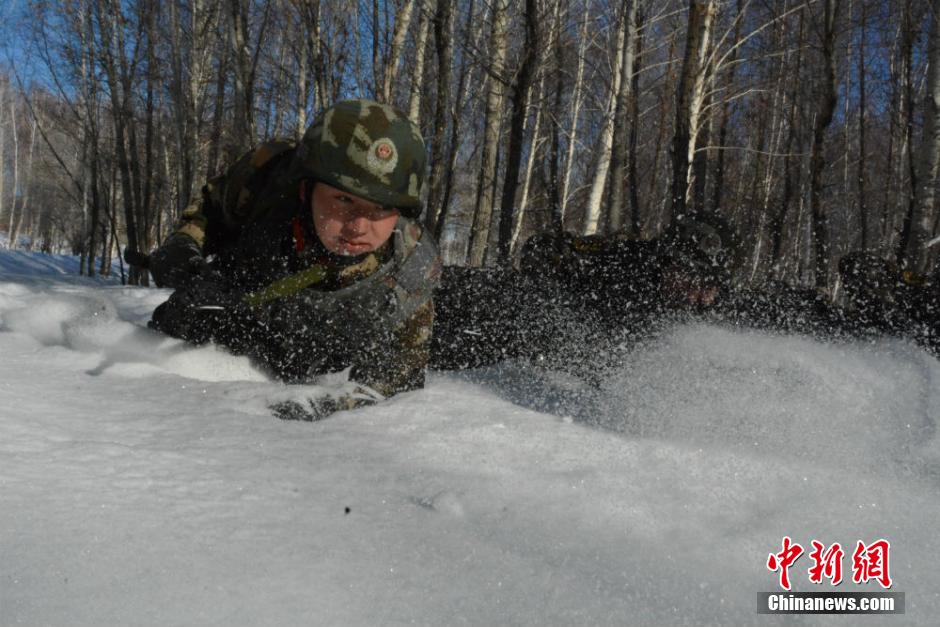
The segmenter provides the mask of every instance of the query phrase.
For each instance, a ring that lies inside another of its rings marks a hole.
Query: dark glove
[[[308,399],[306,406],[295,401],[282,401],[269,406],[274,416],[282,420],[292,420],[312,422],[321,420],[331,415],[340,409],[339,405],[336,400],[331,397],[324,397]]]
[[[228,284],[218,272],[213,271],[204,263],[201,273],[190,275],[186,282],[171,295],[170,299],[155,310],[149,326],[166,334],[195,343],[213,341],[226,346],[236,352],[243,352],[250,342],[254,318],[249,307],[241,301],[243,294]]]
[[[152,252],[149,256],[148,268],[158,287],[166,287],[177,288],[184,285],[195,277],[203,274],[208,270],[208,266],[199,247],[191,237],[184,235],[177,235],[170,238],[164,245]]]

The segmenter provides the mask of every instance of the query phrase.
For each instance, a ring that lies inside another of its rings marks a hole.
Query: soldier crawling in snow
[[[808,292],[785,287],[751,293],[730,288],[730,256],[735,236],[725,221],[712,214],[678,221],[658,241],[637,241],[617,236],[582,237],[554,234],[534,237],[524,247],[520,270],[447,268],[442,276],[436,246],[416,221],[421,209],[420,192],[425,170],[425,148],[417,128],[396,110],[369,100],[339,102],[310,127],[299,145],[285,141],[270,142],[250,152],[221,176],[208,181],[200,200],[187,209],[170,238],[149,257],[148,266],[158,284],[177,288],[169,300],[154,311],[151,327],[195,343],[214,341],[251,358],[281,379],[296,383],[351,366],[350,378],[386,396],[423,386],[425,368],[458,369],[482,366],[515,356],[584,374],[603,364],[601,350],[627,335],[643,336],[659,318],[679,312],[707,313],[709,318],[771,329],[826,334],[858,325],[858,302],[847,316]],[[283,418],[317,419],[333,411],[372,402],[368,395],[312,402],[310,409],[287,403],[274,409]]]
[[[306,132],[301,142],[273,141],[256,148],[203,187],[202,197],[185,211],[168,240],[149,257],[148,266],[158,285],[177,288],[168,301],[154,311],[151,327],[194,343],[213,341],[250,358],[286,382],[305,382],[316,376],[351,367],[350,379],[383,396],[423,387],[434,314],[432,296],[441,271],[437,247],[416,220],[421,210],[420,193],[425,174],[426,150],[418,128],[399,111],[369,100],[348,100],[333,105]],[[283,418],[317,419],[333,411],[372,402],[369,393],[312,402],[309,409],[290,403],[273,408]]]
[[[726,222],[716,215],[707,215],[695,220],[677,220],[660,239],[639,241],[620,234],[582,237],[564,233],[546,233],[530,238],[523,247],[519,269],[446,267],[435,302],[438,314],[432,341],[431,367],[457,370],[489,365],[507,358],[520,358],[589,378],[631,344],[630,340],[645,337],[660,320],[684,312],[699,312],[714,307],[730,289],[730,260],[727,254],[734,236]]]
[[[777,282],[753,289],[732,286],[732,265],[737,237],[730,225],[718,214],[708,213],[676,220],[658,240],[634,240],[622,234],[582,237],[564,233],[547,233],[533,237],[523,247],[519,270],[500,268],[445,268],[436,300],[437,316],[430,363],[437,368],[471,368],[492,364],[508,358],[522,358],[590,380],[604,365],[616,365],[623,354],[665,322],[694,319],[779,332],[793,332],[823,338],[853,339],[887,334],[910,338],[936,352],[940,349],[940,295],[937,277],[917,285],[899,279],[882,260],[851,254],[839,264],[847,296],[845,307],[834,306],[825,294]]]

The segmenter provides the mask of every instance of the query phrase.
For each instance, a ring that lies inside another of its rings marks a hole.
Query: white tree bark
[[[383,102],[391,104],[392,92],[399,68],[401,51],[411,20],[415,0],[405,0],[396,16],[393,37],[388,62],[383,79],[382,96]]]
[[[7,232],[9,236],[10,248],[15,248],[17,243],[16,220],[16,199],[18,191],[19,180],[18,156],[19,158],[18,134],[16,118],[15,98],[11,98],[10,103],[10,114],[13,143],[12,184],[12,195]]]
[[[678,86],[675,125],[672,153],[673,177],[671,188],[671,200],[673,217],[686,213],[692,177],[691,172],[705,91],[706,77],[710,74],[707,60],[713,20],[717,5],[715,0],[689,0],[689,20],[682,71]]]
[[[597,160],[586,210],[585,221],[583,231],[585,235],[591,235],[597,232],[601,216],[602,201],[611,161],[614,129],[618,99],[620,94],[622,79],[621,67],[624,61],[624,49],[632,49],[632,42],[626,42],[626,15],[623,11],[617,29],[617,35],[611,77],[611,86],[605,111],[600,136]]]
[[[693,165],[699,131],[702,125],[702,105],[705,97],[706,83],[714,74],[707,69],[706,64],[715,14],[718,6],[713,2],[706,2],[702,18],[700,35],[695,53],[698,59],[696,63],[698,70],[694,75],[689,103],[689,122],[690,140],[688,144],[688,166],[686,196],[688,202],[693,181]]]
[[[35,149],[35,138],[37,126],[37,121],[33,119],[30,126],[30,134],[25,176],[25,181],[21,195],[20,215],[16,227],[16,232],[19,233],[29,210],[30,193],[32,180]],[[34,222],[31,215],[30,223]],[[30,231],[31,236],[35,233]],[[32,236],[31,240],[36,239]]]
[[[409,119],[420,127],[420,110],[422,94],[422,86],[424,71],[425,54],[430,22],[429,15],[430,7],[425,6],[425,0],[418,0],[419,19],[417,36],[415,46],[415,62],[410,91],[408,110]]]
[[[563,226],[569,194],[569,190],[574,161],[574,155],[578,140],[578,125],[583,94],[583,80],[588,39],[588,31],[590,2],[584,0],[584,9],[579,36],[578,62],[574,84],[571,109],[572,113],[571,128],[568,139],[568,147],[565,162],[565,166],[560,193],[560,221]]]
[[[533,125],[532,140],[527,160],[518,211],[515,216],[510,247],[511,251],[515,251],[523,223],[528,200],[531,178],[534,167],[535,156],[542,141],[539,137],[541,122],[542,106],[537,106]],[[540,80],[536,98],[536,102],[541,102],[544,92],[545,72]]]
[[[485,126],[479,185],[470,242],[469,261],[470,265],[476,267],[483,265],[487,247],[493,210],[495,185],[497,176],[497,155],[505,88],[502,80],[507,52],[508,20],[508,0],[495,0],[492,5],[491,19],[492,23],[489,51],[491,66],[485,105]]]

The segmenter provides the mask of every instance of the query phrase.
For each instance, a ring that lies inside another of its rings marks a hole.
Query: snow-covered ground
[[[8,251],[0,251],[0,625],[566,624],[935,624],[940,611],[940,452],[935,426],[940,415],[940,361],[906,343],[838,344],[701,325],[680,326],[637,350],[596,389],[560,376],[538,375],[519,365],[461,374],[432,372],[426,389],[317,423],[283,422],[272,417],[266,406],[285,397],[314,396],[341,385],[288,387],[268,380],[246,361],[211,347],[194,348],[145,329],[149,313],[169,294],[26,270],[12,273]],[[777,575],[766,568],[767,554],[780,551],[785,534],[809,549],[812,538],[846,547],[842,586],[809,584],[807,554],[790,570],[795,590],[876,591],[878,584],[852,584],[851,553],[857,540],[889,539],[893,590],[907,593],[905,616],[757,616],[756,594],[777,589]]]

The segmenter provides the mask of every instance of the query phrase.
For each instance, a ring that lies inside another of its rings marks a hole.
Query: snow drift
[[[195,348],[150,332],[145,320],[168,292],[0,271],[0,624],[98,625],[103,624],[732,624],[788,622],[756,613],[756,593],[777,589],[777,576],[764,565],[786,534],[807,547],[812,539],[852,548],[857,540],[890,539],[893,591],[906,592],[906,615],[868,618],[893,624],[933,624],[940,610],[940,533],[940,452],[935,426],[940,413],[940,362],[912,345],[888,340],[873,344],[836,344],[705,325],[680,325],[631,352],[597,387],[518,363],[469,373],[432,373],[426,389],[314,424],[276,421],[266,407],[277,400],[323,394],[345,386],[340,377],[315,386],[286,386],[268,380],[247,361],[210,346]],[[806,555],[790,570],[795,590],[833,589],[808,583]],[[876,591],[878,584],[854,585],[849,555],[841,591]],[[802,624],[845,622],[837,616],[803,616]]]

